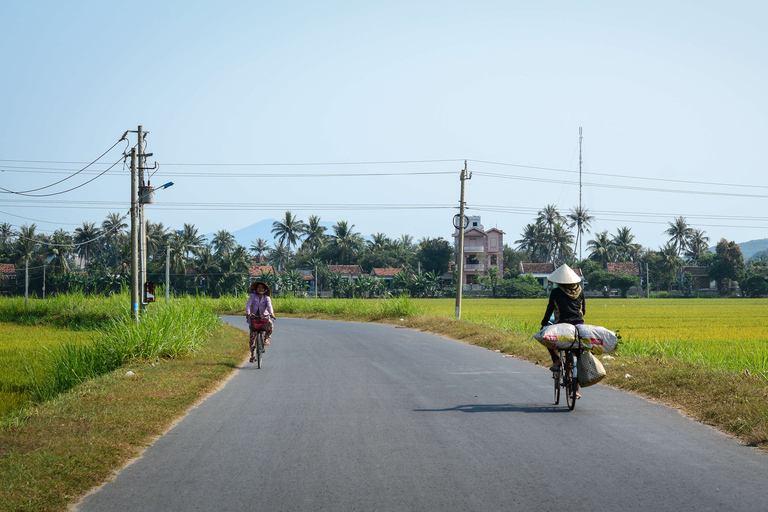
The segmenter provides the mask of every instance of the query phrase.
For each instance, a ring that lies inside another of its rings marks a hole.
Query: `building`
[[[497,269],[499,277],[503,277],[503,250],[504,244],[503,240],[504,232],[497,228],[484,229],[480,216],[467,216],[468,224],[464,231],[464,253],[460,258],[456,257],[455,261],[463,261],[464,285],[470,285],[479,284],[479,278],[483,276],[487,269]],[[459,232],[457,228],[453,234],[454,240],[454,254],[458,256],[459,246]]]
[[[404,270],[401,268],[373,268],[370,273],[371,277],[372,277],[378,281],[384,281],[387,285],[387,287],[391,289],[393,286],[394,277]]]
[[[365,273],[359,265],[328,265],[327,268],[332,273],[340,274],[342,278],[347,279],[351,279],[355,280],[365,274]]]
[[[555,267],[554,263],[536,263],[520,262],[520,274],[525,275],[533,275],[544,289],[550,288],[551,284],[548,280],[548,276],[555,271]],[[583,279],[581,269],[573,268],[574,272]]]

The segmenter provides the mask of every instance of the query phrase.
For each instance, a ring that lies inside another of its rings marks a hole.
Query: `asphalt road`
[[[768,509],[768,456],[682,416],[673,409],[600,385],[585,389],[574,411],[552,404],[552,380],[547,369],[487,350],[418,331],[382,325],[288,319],[279,319],[261,370],[246,362],[226,385],[193,410],[112,481],[84,499],[77,511],[229,511],[233,510],[398,511],[590,510],[595,511],[764,511]],[[246,329],[243,317],[225,317],[227,323]]]

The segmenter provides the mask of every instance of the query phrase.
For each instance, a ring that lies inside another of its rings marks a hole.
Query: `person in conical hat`
[[[541,323],[542,328],[551,323],[551,318],[554,313],[554,323],[566,323],[574,325],[584,324],[585,304],[585,298],[583,290],[579,283],[583,280],[576,272],[567,265],[563,264],[547,277],[549,281],[557,284],[550,294],[548,305]],[[553,363],[550,369],[555,372],[563,365],[557,349],[548,349]],[[581,396],[577,392],[577,397]]]
[[[248,322],[250,334],[249,339],[249,345],[251,354],[250,358],[250,362],[255,362],[254,352],[256,347],[256,338],[258,331],[254,329],[251,320],[253,318],[267,318],[267,323],[264,344],[266,346],[270,344],[269,340],[273,332],[273,319],[275,318],[274,311],[271,300],[271,289],[267,284],[262,281],[254,281],[249,287],[249,297],[246,306],[246,318]]]

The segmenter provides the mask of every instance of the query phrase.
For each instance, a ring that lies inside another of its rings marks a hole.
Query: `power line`
[[[127,131],[119,140],[97,158],[81,169],[67,177],[54,183],[41,187],[24,191],[12,191],[0,187],[0,190],[10,193],[21,195],[31,195],[27,193],[43,190],[61,183],[81,173],[97,162],[108,153],[123,140],[127,140],[126,137]],[[80,187],[77,187],[60,193],[64,193]],[[115,164],[106,170],[113,168]],[[87,184],[94,180],[90,180]],[[44,196],[36,196],[40,198]]]
[[[24,192],[19,192],[13,191],[0,187],[0,191],[7,193],[29,197],[49,197],[64,194],[82,187],[94,181],[105,174],[121,161],[123,160],[122,155],[119,160],[118,160],[108,168],[93,178],[75,187],[59,192],[47,194],[31,194]],[[33,190],[41,190],[53,185],[51,185]],[[59,183],[65,180],[62,180],[56,183]]]

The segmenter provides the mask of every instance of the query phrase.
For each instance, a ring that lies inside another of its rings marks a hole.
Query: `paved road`
[[[288,319],[279,319],[261,371],[245,362],[226,386],[197,407],[115,479],[84,500],[78,511],[228,511],[232,510],[393,511],[591,510],[598,511],[765,511],[768,507],[768,457],[686,418],[674,410],[600,385],[585,390],[573,413],[551,403],[552,387],[548,369],[479,348],[425,333],[382,325]],[[224,317],[227,322],[244,329],[243,317]]]

